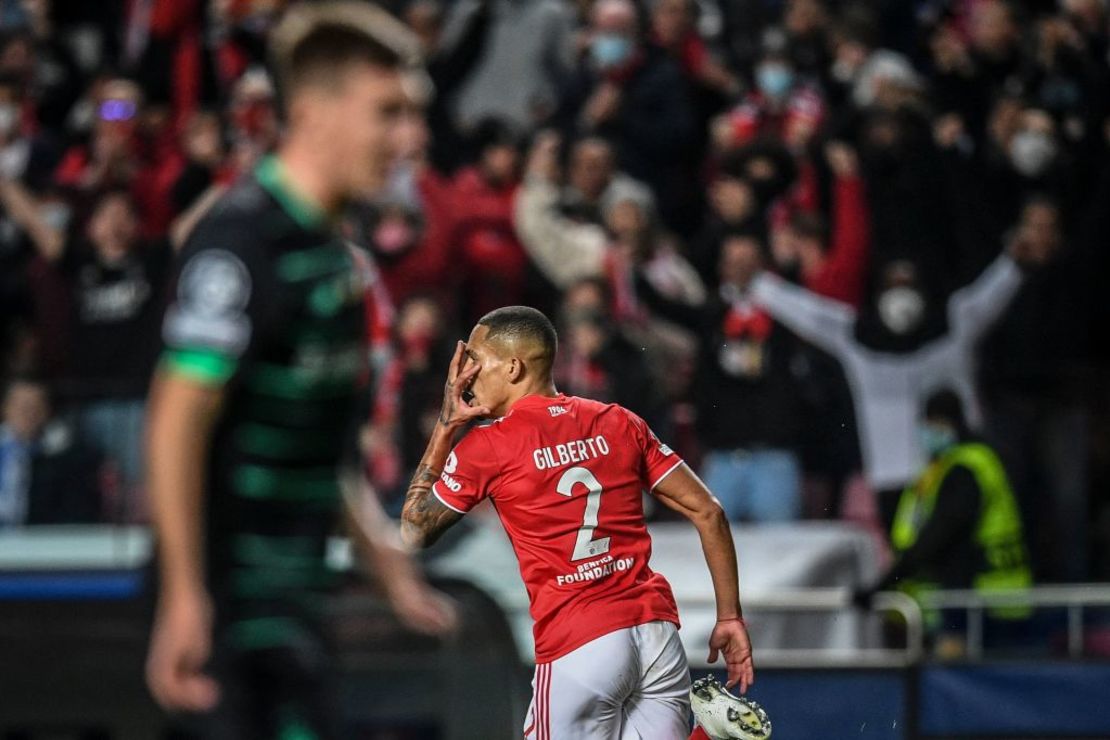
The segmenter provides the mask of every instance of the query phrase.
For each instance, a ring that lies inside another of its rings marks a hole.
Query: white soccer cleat
[[[744,697],[735,697],[711,675],[693,682],[690,695],[692,707],[697,724],[714,740],[766,740],[771,737],[772,726],[767,714],[757,703]]]

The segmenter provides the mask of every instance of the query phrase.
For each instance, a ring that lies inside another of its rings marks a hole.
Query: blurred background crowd
[[[522,302],[547,311],[560,328],[559,390],[620,403],[639,413],[701,473],[736,520],[846,519],[883,532],[898,492],[919,475],[926,459],[916,426],[928,396],[947,387],[958,395],[971,432],[999,450],[1020,503],[1038,580],[1110,579],[1110,313],[1100,291],[1110,277],[1110,17],[1104,0],[386,0],[385,5],[417,32],[437,91],[426,110],[428,137],[404,153],[385,192],[373,202],[352,205],[342,229],[371,255],[376,280],[368,300],[368,343],[375,381],[361,412],[366,474],[395,509],[437,413],[444,369],[455,342],[484,311]],[[276,144],[280,131],[274,90],[265,66],[265,37],[288,3],[278,0],[0,0],[0,375],[5,379],[0,447],[0,528],[59,522],[145,522],[141,456],[144,395],[156,357],[174,253],[215,197]]]

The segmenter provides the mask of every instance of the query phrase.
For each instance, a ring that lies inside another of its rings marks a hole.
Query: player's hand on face
[[[219,701],[219,686],[203,669],[211,653],[211,607],[206,597],[164,599],[160,603],[154,626],[146,666],[146,679],[153,697],[164,708],[171,711],[201,712],[211,709]]]
[[[391,607],[402,623],[410,630],[428,635],[441,636],[454,631],[458,624],[458,613],[454,602],[440,592],[421,582],[411,582],[393,590],[389,595]]]
[[[731,688],[739,683],[741,695],[745,693],[754,682],[754,667],[751,643],[744,623],[738,620],[717,621],[709,640],[710,653],[708,659],[709,664],[716,663],[719,652],[723,655],[728,677],[726,688]]]
[[[476,362],[468,362],[465,342],[459,341],[449,369],[439,421],[443,425],[453,429],[461,428],[474,419],[490,415],[490,408],[483,406],[472,406],[462,397],[482,367]]]

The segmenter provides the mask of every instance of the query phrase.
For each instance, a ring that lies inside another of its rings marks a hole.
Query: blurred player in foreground
[[[319,608],[334,579],[325,562],[326,543],[342,512],[393,607],[410,627],[438,634],[453,625],[453,608],[422,581],[373,497],[339,475],[341,453],[365,367],[364,286],[352,251],[332,232],[331,220],[348,200],[380,189],[399,150],[421,124],[410,84],[421,81],[410,37],[399,23],[367,3],[328,3],[297,6],[276,29],[271,50],[286,106],[287,132],[276,156],[263,159],[252,175],[239,182],[199,224],[184,251],[175,300],[163,324],[167,347],[152,389],[148,437],[149,486],[159,546],[160,593],[147,667],[147,681],[156,700],[168,710],[196,713],[202,737],[243,740],[283,738],[310,740],[339,737],[329,686],[332,663]]]
[[[484,498],[491,498],[513,545],[530,598],[536,646],[534,694],[524,733],[529,739],[608,738],[684,739],[689,735],[690,675],[678,631],[678,610],[668,582],[648,567],[652,544],[643,518],[642,491],[649,490],[666,505],[688,517],[698,529],[715,590],[718,619],[709,640],[709,662],[724,654],[729,683],[745,691],[754,678],[751,648],[739,601],[736,555],[729,525],[719,504],[692,471],[636,416],[622,407],[559,394],[550,375],[558,346],[555,329],[543,314],[529,307],[498,308],[481,319],[465,345],[460,341],[449,371],[440,418],[406,496],[401,532],[406,544],[426,547]],[[452,449],[455,434],[479,417],[493,417],[493,423],[473,429]]]

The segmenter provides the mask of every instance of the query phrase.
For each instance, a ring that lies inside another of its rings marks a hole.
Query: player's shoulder
[[[497,450],[505,445],[505,439],[498,440],[494,438],[497,433],[496,427],[491,422],[484,422],[472,426],[454,445],[445,464],[444,471],[450,474],[461,468],[473,471],[484,471],[492,476],[499,469],[499,457]]]
[[[556,429],[568,419],[595,426],[623,431],[639,417],[620,405],[583,397],[561,394],[537,401],[535,397],[530,398],[528,403],[519,403],[505,416],[490,421],[479,427],[486,439],[496,448],[510,445],[520,438],[521,430],[533,430]],[[555,426],[549,426],[548,422],[553,422]]]
[[[456,449],[472,451],[490,452],[493,448],[494,444],[493,438],[497,435],[498,430],[497,425],[498,420],[485,420],[471,426],[456,444]]]
[[[631,411],[617,403],[605,402],[589,398],[574,396],[567,396],[568,406],[582,416],[593,416],[624,423],[638,417]]]
[[[218,200],[201,222],[235,226],[248,224],[256,219],[278,209],[267,192],[253,175],[246,175],[238,178]]]
[[[187,264],[193,257],[212,253],[233,255],[249,267],[265,253],[266,224],[273,222],[273,205],[267,194],[253,177],[240,177],[216,202],[208,212],[199,220],[182,249],[181,260]]]
[[[644,422],[636,414],[620,404],[575,396],[567,396],[565,400],[566,411],[576,417],[579,423],[587,423],[592,427],[611,435],[637,434],[644,426]]]

